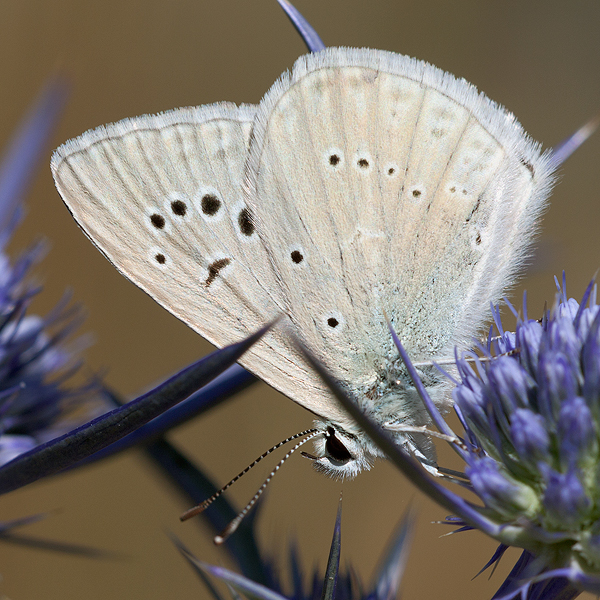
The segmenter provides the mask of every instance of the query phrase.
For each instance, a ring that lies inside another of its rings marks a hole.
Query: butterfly
[[[452,357],[455,346],[469,343],[485,322],[490,303],[498,300],[524,264],[554,179],[550,156],[528,137],[513,115],[462,80],[421,61],[381,50],[332,48],[302,57],[272,85],[258,105],[214,104],[137,117],[91,130],[57,148],[51,160],[57,189],[80,227],[117,269],[177,317],[218,347],[235,342],[283,314],[284,318],[240,360],[241,365],[316,415],[314,465],[330,476],[344,479],[370,467],[381,452],[345,413],[295,345],[289,330],[299,337],[365,411],[425,464],[436,464],[429,436],[405,431],[430,422],[393,344],[385,315],[415,362],[432,400],[443,409],[450,405],[447,380],[431,363]]]

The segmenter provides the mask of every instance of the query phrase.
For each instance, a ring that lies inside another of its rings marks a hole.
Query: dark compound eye
[[[342,463],[346,463],[353,458],[342,442],[336,437],[334,428],[328,426],[326,436],[326,450],[328,455],[336,461]]]
[[[331,156],[330,154],[329,161],[330,165],[335,166],[337,166],[340,162],[341,159],[340,158],[337,154],[332,154]]]

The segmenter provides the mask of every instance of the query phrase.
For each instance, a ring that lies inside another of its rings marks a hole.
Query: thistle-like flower
[[[564,283],[554,306],[541,320],[520,319],[514,334],[502,332],[498,314],[495,320],[502,334],[491,341],[486,351],[488,359],[471,361],[464,355],[458,362],[460,381],[453,393],[457,412],[465,429],[465,445],[462,454],[467,463],[466,472],[472,489],[485,505],[480,512],[497,525],[496,538],[504,544],[525,548],[538,559],[529,568],[528,580],[558,576],[565,576],[574,583],[596,593],[600,592],[600,502],[599,485],[600,383],[600,317],[595,286],[590,285],[581,304],[567,298]]]
[[[7,150],[0,166],[0,466],[26,451],[71,429],[75,425],[68,417],[71,410],[84,408],[77,422],[90,417],[99,407],[96,394],[97,386],[69,387],[67,381],[77,366],[75,355],[64,343],[81,320],[81,312],[78,307],[68,307],[66,301],[61,302],[46,318],[27,314],[29,303],[39,291],[33,284],[29,276],[30,267],[39,259],[43,248],[42,244],[34,245],[14,263],[6,253],[5,247],[23,215],[22,198],[43,151],[64,100],[65,83],[58,79],[49,83]]]

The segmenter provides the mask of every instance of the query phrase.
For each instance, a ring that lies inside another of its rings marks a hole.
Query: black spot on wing
[[[183,201],[179,200],[174,200],[176,201],[171,202],[171,207],[174,214],[178,216],[185,216],[185,215],[187,211],[187,207],[185,203]]]
[[[222,258],[210,264],[208,268],[208,276],[205,282],[206,286],[209,287],[217,277],[220,271],[225,267],[231,263],[231,259],[227,258]]]
[[[532,164],[528,161],[522,158],[521,157],[520,162],[530,171],[532,178],[535,176],[535,170]]]
[[[304,259],[304,257],[300,251],[296,250],[293,250],[290,255],[293,262],[297,264],[301,263]]]
[[[164,228],[166,223],[164,217],[156,213],[151,215],[150,220],[153,226],[158,229],[162,229]]]
[[[254,233],[255,229],[254,223],[253,223],[251,218],[251,214],[248,208],[243,208],[240,212],[238,218],[238,223],[240,230],[242,234],[249,237]]]
[[[211,216],[215,215],[221,207],[221,201],[213,194],[205,194],[201,200],[201,208],[204,214]]]

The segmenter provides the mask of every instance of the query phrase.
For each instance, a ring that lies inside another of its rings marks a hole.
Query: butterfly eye
[[[328,456],[340,463],[346,463],[354,458],[353,457],[341,441],[336,437],[334,427],[327,427],[326,442],[325,446]]]

